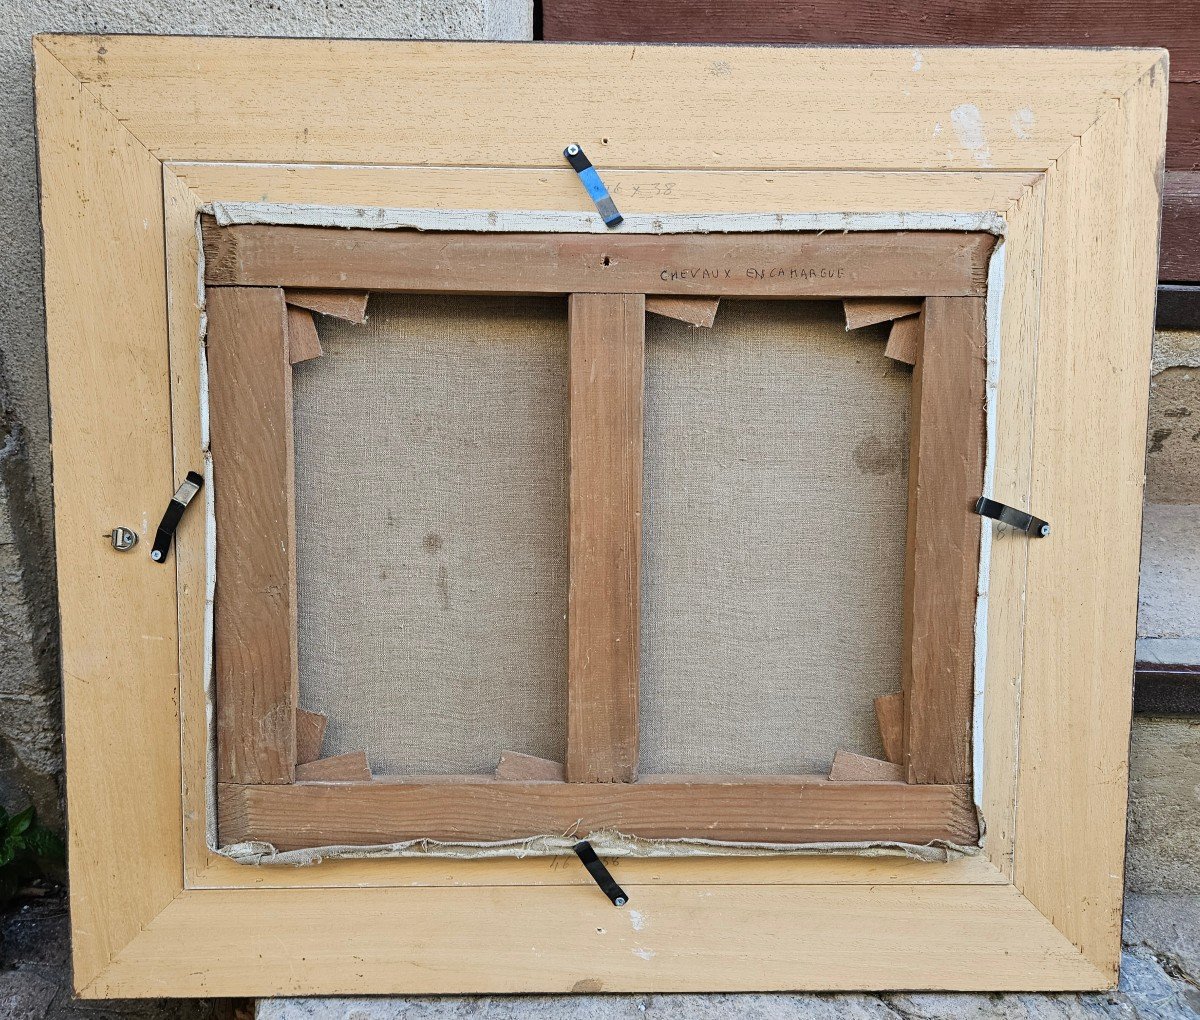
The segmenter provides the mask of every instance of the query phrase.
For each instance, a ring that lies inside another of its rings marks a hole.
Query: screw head
[[[1039,535],[1042,537],[1046,537],[1050,532],[1050,525],[1047,523],[1043,523],[1039,529]]]
[[[579,154],[580,150],[579,146],[576,144],[570,144],[567,148],[568,155],[574,156]]]
[[[117,526],[107,535],[114,549],[122,552],[130,550],[137,544],[139,537],[136,532],[129,528],[121,526]]]
[[[619,896],[614,899],[614,904],[619,907],[624,906],[627,902],[627,898]]]
[[[156,561],[161,561],[163,557],[162,551],[157,550],[153,550],[151,554],[152,560]]]

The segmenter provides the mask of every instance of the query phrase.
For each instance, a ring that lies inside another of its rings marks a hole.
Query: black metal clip
[[[151,553],[151,560],[160,563],[164,562],[170,547],[174,533],[185,510],[203,486],[204,480],[202,475],[193,471],[189,471],[184,482],[181,483],[171,500],[158,527]]]
[[[564,150],[564,156],[576,172],[596,207],[606,226],[613,227],[620,223],[623,219],[601,178],[580,147],[576,144],[570,144]]]
[[[1051,532],[1049,523],[1028,513],[982,496],[975,503],[974,511],[981,516],[993,519],[1035,537],[1046,537]]]
[[[616,907],[622,907],[628,902],[628,898],[624,891],[616,882],[606,867],[596,854],[590,843],[585,840],[574,845],[573,849],[589,873],[600,888]]]

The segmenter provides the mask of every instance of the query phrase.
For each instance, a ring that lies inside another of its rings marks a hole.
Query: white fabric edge
[[[993,530],[992,521],[981,516],[979,520],[981,530],[974,640],[974,682],[972,728],[972,794],[977,811],[982,819],[982,795],[985,761],[983,751],[986,675],[988,640],[987,626],[990,603],[990,572]],[[1005,275],[1006,253],[1004,241],[1002,237],[989,260],[986,305],[985,457],[982,495],[992,496],[996,463],[998,399],[1001,361],[1000,338],[1000,322]]]
[[[850,855],[868,857],[898,857],[930,863],[942,863],[979,853],[980,847],[969,847],[938,841],[926,845],[886,842],[784,844],[724,841],[700,839],[648,840],[611,830],[589,833],[586,838],[598,854],[606,857],[647,858]],[[218,854],[241,864],[304,867],[330,859],[433,858],[463,859],[569,857],[580,837],[543,835],[525,839],[497,841],[445,841],[421,839],[369,846],[334,846],[279,852],[268,842],[248,841],[215,850]]]
[[[196,293],[199,306],[198,384],[201,451],[203,456],[205,527],[205,589],[203,631],[203,675],[206,736],[205,746],[206,764],[205,802],[206,806],[206,841],[210,849],[215,849],[217,842],[217,783],[214,661],[214,615],[216,576],[216,521],[210,434],[209,378],[206,343],[208,323],[205,296],[205,261],[200,218],[198,213],[196,217],[197,269]]]
[[[998,213],[987,211],[971,213],[931,212],[827,213],[703,213],[628,214],[616,228],[607,228],[596,212],[464,209],[450,210],[412,208],[340,207],[286,203],[212,202],[204,208],[223,226],[242,224],[297,225],[376,229],[408,229],[422,231],[526,232],[626,234],[714,233],[731,232],[795,232],[924,230],[986,232],[1002,236],[1006,223]]]
[[[1004,219],[999,213],[863,213],[695,214],[630,215],[613,231],[595,214],[571,212],[356,208],[282,203],[213,203],[201,207],[222,225],[259,224],[489,232],[567,232],[655,234],[672,233],[927,230],[989,232],[1002,238],[989,262],[986,319],[987,345],[985,495],[991,492],[994,473],[996,418],[995,398],[999,381],[999,325],[1004,276]],[[201,360],[200,394],[206,482],[206,518],[205,693],[208,730],[207,843],[211,851],[239,863],[303,866],[329,859],[436,857],[467,859],[566,855],[577,840],[548,834],[515,841],[453,842],[422,839],[368,846],[329,846],[281,853],[268,843],[252,841],[220,847],[217,835],[212,619],[215,590],[216,534],[215,503],[212,496],[212,460],[208,445],[208,379],[203,337],[205,333],[203,248],[200,244]],[[612,856],[655,857],[810,855],[894,856],[941,862],[980,852],[981,847],[940,843],[918,845],[893,842],[814,843],[799,844],[735,843],[697,839],[647,840],[607,831],[587,837],[598,851]],[[976,608],[973,710],[973,794],[982,842],[983,723],[991,537],[989,522],[981,517],[981,546]]]

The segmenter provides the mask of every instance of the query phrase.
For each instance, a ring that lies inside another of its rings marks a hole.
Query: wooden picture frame
[[[83,996],[791,989],[1085,989],[1111,986],[1119,959],[1125,788],[1146,407],[1166,92],[1165,53],[1145,50],[1015,50],[549,46],[44,35],[35,41],[64,681],[75,983]],[[549,860],[339,860],[306,869],[244,867],[210,851],[205,671],[207,560],[203,514],[184,516],[168,566],[114,550],[103,535],[119,524],[151,532],[178,480],[205,457],[208,424],[200,414],[202,309],[199,212],[267,202],[283,217],[310,206],[406,210],[400,222],[505,217],[534,210],[600,231],[572,172],[557,161],[568,140],[591,152],[634,233],[670,217],[738,216],[755,230],[968,229],[994,223],[1002,232],[1003,285],[987,289],[1000,357],[992,391],[990,495],[1052,521],[1044,542],[995,527],[986,557],[986,639],[974,651],[987,680],[976,708],[984,736],[976,766],[984,853],[936,865],[894,858],[804,857],[622,861],[614,870],[642,921],[617,913],[580,871]],[[602,99],[580,83],[605,82]]]

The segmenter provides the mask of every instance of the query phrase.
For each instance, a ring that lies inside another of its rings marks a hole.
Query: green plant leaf
[[[9,832],[13,835],[19,835],[25,832],[34,821],[35,813],[35,808],[31,805],[24,810],[13,816],[10,821],[8,826]]]
[[[0,905],[6,902],[29,881],[45,874],[47,866],[51,867],[62,862],[65,856],[65,849],[58,835],[36,822],[35,809],[31,806],[11,817],[0,808]]]
[[[51,830],[39,825],[26,834],[25,843],[30,853],[37,858],[53,862],[61,862],[65,857],[65,846],[59,836]]]

